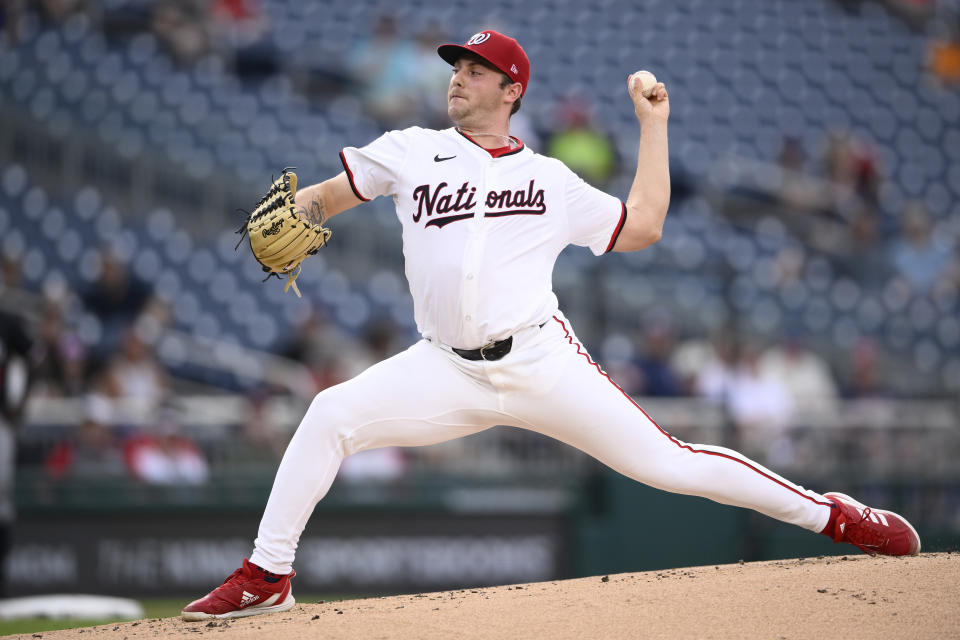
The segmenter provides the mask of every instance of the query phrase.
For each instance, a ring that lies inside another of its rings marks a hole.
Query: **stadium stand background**
[[[661,423],[683,439],[734,445],[786,474],[825,490],[835,482],[900,510],[948,547],[960,536],[958,403],[960,384],[960,93],[949,53],[957,49],[957,12],[948,2],[904,3],[810,1],[530,3],[241,2],[63,1],[5,4],[0,62],[0,211],[3,311],[23,318],[34,334],[32,394],[20,428],[17,495],[24,518],[48,508],[101,504],[106,490],[117,506],[229,504],[259,509],[286,440],[311,396],[416,340],[394,211],[383,198],[333,222],[333,243],[309,262],[301,280],[302,300],[267,282],[233,233],[274,174],[290,165],[309,183],[339,172],[339,148],[367,143],[386,129],[420,122],[442,126],[446,66],[434,53],[436,42],[464,40],[481,27],[501,28],[523,42],[532,62],[531,85],[515,123],[522,139],[539,152],[572,126],[587,129],[611,168],[596,181],[623,198],[632,178],[638,130],[622,83],[635,68],[650,68],[670,87],[673,200],[662,242],[642,252],[594,258],[581,249],[563,252],[553,278],[561,304],[600,363]],[[578,497],[558,501],[557,512],[605,492],[606,473],[579,453],[533,434],[502,428],[460,442],[429,449],[375,452],[346,464],[340,505],[396,503],[400,486],[435,496],[448,483],[560,487]]]

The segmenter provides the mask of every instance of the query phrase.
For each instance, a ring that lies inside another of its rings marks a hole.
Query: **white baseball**
[[[657,83],[657,80],[653,73],[645,70],[641,70],[634,73],[631,77],[631,83],[640,82],[641,93],[645,98],[649,98],[652,94],[653,90]]]

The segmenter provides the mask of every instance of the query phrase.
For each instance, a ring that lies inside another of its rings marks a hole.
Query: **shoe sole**
[[[181,611],[182,620],[189,621],[198,621],[216,619],[228,619],[252,616],[262,614],[286,611],[292,608],[296,602],[291,592],[284,601],[278,604],[264,607],[258,607],[254,606],[221,614],[212,614],[194,611],[193,612]]]
[[[895,517],[905,524],[909,528],[917,542],[917,547],[914,553],[909,555],[916,555],[920,553],[921,549],[921,541],[917,532],[907,519],[897,513],[890,511],[868,507],[848,495],[836,492],[831,492],[823,495],[826,497],[834,496],[848,503],[852,504],[862,511],[869,508],[873,512]]]

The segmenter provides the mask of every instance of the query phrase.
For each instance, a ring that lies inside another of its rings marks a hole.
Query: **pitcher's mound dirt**
[[[909,558],[873,558],[863,555],[789,560],[621,574],[573,580],[346,601],[325,604],[300,603],[289,612],[210,623],[187,623],[177,619],[152,620],[41,634],[45,640],[146,640],[205,636],[213,640],[284,638],[365,639],[467,639],[488,640],[614,638],[944,638],[960,636],[960,553],[938,553]],[[31,634],[14,637],[33,640]]]

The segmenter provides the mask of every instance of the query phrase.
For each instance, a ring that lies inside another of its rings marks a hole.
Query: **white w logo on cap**
[[[487,32],[481,32],[472,36],[466,43],[466,45],[477,45],[481,44],[490,38],[490,34]]]

